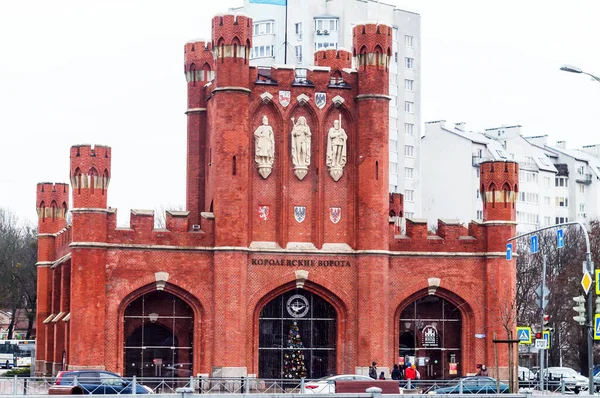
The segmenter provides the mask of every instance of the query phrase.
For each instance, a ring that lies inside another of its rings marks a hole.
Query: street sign
[[[581,283],[582,286],[586,294],[586,296],[589,292],[592,282],[592,278],[588,271],[586,270],[582,278]]]
[[[546,349],[546,340],[544,339],[536,339],[535,342],[535,348],[540,349]]]
[[[508,261],[512,260],[512,253],[513,247],[512,243],[508,243],[506,246],[506,260]]]
[[[559,248],[563,248],[564,246],[564,236],[563,231],[562,229],[558,229],[556,232],[557,236],[557,247]]]
[[[530,327],[517,327],[517,337],[519,341],[520,344],[531,344],[532,342],[532,332]]]
[[[596,270],[595,271],[595,286],[596,294],[599,295],[600,295],[600,286],[599,282],[600,274],[600,269]]]
[[[550,349],[550,330],[544,330],[543,333],[543,339],[545,340],[546,344],[546,349]]]
[[[530,250],[533,254],[537,253],[539,249],[538,240],[538,236],[536,235],[532,235],[530,239]]]
[[[594,321],[594,326],[595,324],[594,331],[594,340],[600,340],[600,314],[595,314]]]

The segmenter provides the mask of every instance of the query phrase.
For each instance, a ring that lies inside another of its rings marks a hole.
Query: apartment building
[[[444,214],[466,223],[472,220],[483,221],[483,211],[479,185],[479,166],[481,162],[491,160],[518,162],[520,170],[519,181],[519,190],[516,207],[519,232],[535,229],[543,225],[553,225],[558,217],[568,218],[563,211],[564,200],[558,198],[567,197],[568,193],[564,192],[557,177],[559,170],[552,158],[547,155],[548,150],[531,143],[521,135],[521,126],[505,126],[487,129],[483,132],[468,131],[464,123],[449,125],[442,120],[425,123],[425,132],[421,144],[423,158],[436,161],[423,161],[422,172],[423,202],[422,206],[423,216],[432,222]]]
[[[390,78],[390,131],[389,142],[390,158],[389,162],[390,192],[404,193],[404,210],[407,217],[419,216],[421,199],[420,143],[421,129],[421,50],[420,15],[379,1],[366,0],[245,0],[243,6],[229,11],[246,14],[253,18],[253,41],[250,64],[254,66],[269,66],[283,64],[295,64],[297,69],[310,68],[313,64],[313,52],[325,48],[344,48],[352,50],[352,30],[355,25],[364,21],[380,22],[393,27],[393,55],[389,66]]]

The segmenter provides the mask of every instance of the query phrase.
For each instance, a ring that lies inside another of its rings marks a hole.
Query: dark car
[[[81,371],[62,371],[58,373],[54,386],[49,388],[51,389],[55,386],[77,386],[81,388],[81,391],[75,390],[71,393],[104,394],[133,394],[132,382],[127,380],[116,374],[111,372],[99,370],[83,370]],[[135,394],[149,394],[154,392],[150,388],[136,383]]]
[[[496,379],[484,376],[474,376],[462,378],[462,394],[495,394],[498,392]],[[435,390],[436,394],[460,394],[460,382],[455,385],[449,387],[439,388]],[[509,393],[509,385],[500,382],[499,387],[499,393]]]

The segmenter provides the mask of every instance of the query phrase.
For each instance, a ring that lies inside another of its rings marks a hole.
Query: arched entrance
[[[124,361],[125,376],[166,377],[185,377],[192,374],[194,316],[192,308],[181,299],[170,293],[163,291],[153,291],[143,295],[129,304],[124,313],[124,330],[125,334]]]
[[[399,358],[406,363],[416,364],[422,379],[450,379],[460,374],[461,350],[462,317],[459,309],[447,300],[438,296],[429,295],[416,300],[405,307],[400,316],[399,331]]]
[[[337,313],[333,306],[318,295],[303,289],[296,289],[280,295],[269,302],[261,309],[259,316],[259,378],[273,378],[298,379],[302,377],[313,379],[336,373],[336,357]]]

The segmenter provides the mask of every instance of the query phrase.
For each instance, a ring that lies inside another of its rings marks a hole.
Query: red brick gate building
[[[402,215],[401,196],[388,194],[388,64],[391,53],[391,27],[367,23],[354,27],[354,52],[326,50],[315,53],[315,66],[302,69],[282,66],[265,69],[248,66],[253,22],[245,16],[224,15],[213,18],[213,41],[185,44],[185,72],[188,86],[187,211],[167,211],[165,229],[155,229],[153,211],[132,210],[129,228],[116,227],[116,209],[106,206],[112,165],[110,147],[82,145],[71,147],[70,183],[73,197],[71,226],[65,223],[69,205],[69,185],[42,183],[36,188],[39,225],[37,372],[50,375],[61,369],[101,368],[137,376],[240,375],[255,374],[261,377],[321,377],[329,374],[362,372],[374,359],[383,370],[400,361],[416,362],[424,378],[444,378],[475,371],[477,365],[494,363],[493,334],[506,339],[505,325],[512,330],[514,318],[515,263],[504,260],[505,240],[514,234],[518,167],[513,161],[481,164],[481,190],[484,203],[484,222],[463,226],[451,220],[439,220],[436,236],[429,233],[426,220],[407,220],[403,235],[395,224]],[[507,367],[506,346],[500,346],[500,368]]]

